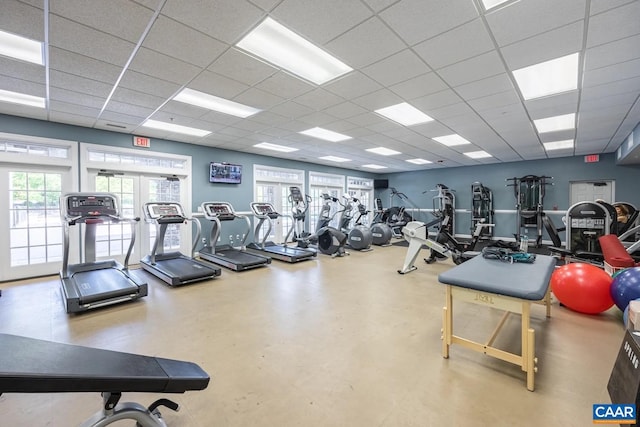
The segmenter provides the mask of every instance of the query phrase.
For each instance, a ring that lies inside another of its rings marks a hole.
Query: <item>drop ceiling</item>
[[[46,98],[46,109],[0,103],[0,113],[171,140],[330,165],[338,165],[318,158],[329,154],[352,160],[338,166],[363,170],[362,165],[370,163],[388,166],[381,173],[614,152],[640,121],[640,0],[511,0],[487,12],[479,0],[53,0],[1,0],[0,5],[0,29],[44,42],[47,53],[45,67],[0,57],[0,88]],[[352,66],[352,72],[318,87],[246,54],[233,46],[268,16]],[[526,102],[516,85],[511,71],[576,52],[580,52],[579,89]],[[176,102],[172,98],[185,87],[261,109],[259,113],[244,119]],[[375,110],[405,101],[436,120],[413,126],[403,126],[378,115]],[[577,129],[539,135],[532,120],[571,113],[577,114]],[[148,118],[211,131],[208,136],[199,138],[140,127]],[[298,133],[316,126],[351,136],[350,140],[335,143],[323,141]],[[448,148],[432,138],[457,133],[473,144]],[[575,148],[546,152],[542,143],[562,139],[575,139]],[[299,150],[289,153],[268,152],[252,146],[261,142],[290,146]],[[365,150],[382,146],[402,153],[384,157]],[[463,152],[484,150],[494,157],[483,159],[469,159]],[[405,161],[416,157],[433,163],[417,166]]]

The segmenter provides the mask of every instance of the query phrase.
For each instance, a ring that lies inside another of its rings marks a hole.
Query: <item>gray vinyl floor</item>
[[[171,289],[140,269],[135,272],[149,281],[149,296],[139,301],[71,316],[64,313],[57,276],[0,285],[0,332],[61,342],[196,362],[212,376],[207,390],[168,396],[181,404],[180,412],[162,411],[169,426],[381,426],[592,426],[592,403],[610,402],[606,385],[624,333],[620,312],[615,308],[595,317],[574,313],[554,302],[551,319],[546,319],[542,305],[532,308],[532,326],[536,332],[536,355],[539,360],[535,392],[526,391],[526,374],[517,366],[453,345],[449,360],[441,357],[441,332],[445,287],[437,281],[438,274],[454,266],[449,260],[429,266],[419,261],[419,270],[403,276],[398,274],[407,248],[391,246],[335,259],[328,257],[292,265],[276,261],[265,268],[236,273],[225,270],[219,279]],[[100,394],[83,394],[5,394],[0,397],[0,426],[77,426],[101,407]],[[454,333],[482,341],[490,335],[503,313],[466,303],[454,306]],[[510,316],[495,344],[508,350],[520,349],[519,315]],[[146,405],[162,396],[132,393],[123,395],[123,401],[137,401]]]

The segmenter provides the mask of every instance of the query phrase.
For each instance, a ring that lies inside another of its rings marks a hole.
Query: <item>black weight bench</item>
[[[64,344],[0,333],[0,393],[45,393],[100,392],[103,398],[103,408],[82,424],[82,426],[105,426],[121,419],[134,419],[138,426],[150,427],[166,426],[158,410],[158,406],[164,406],[177,411],[179,405],[167,399],[159,399],[147,408],[137,403],[118,403],[123,392],[180,393],[192,390],[204,390],[210,381],[209,375],[195,363]]]

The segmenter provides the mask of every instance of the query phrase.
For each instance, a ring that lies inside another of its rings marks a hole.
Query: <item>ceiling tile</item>
[[[470,21],[478,17],[478,13],[474,6],[473,2],[465,0],[432,1],[416,0],[407,0],[397,3],[380,13],[381,18],[391,26],[410,46]]]
[[[497,52],[492,51],[473,58],[448,66],[437,71],[441,78],[451,86],[457,86],[500,74],[506,71],[501,59]]]
[[[122,78],[120,82],[120,86],[126,88],[138,91],[144,93],[166,98],[173,96],[180,88],[180,85],[130,70],[127,70]]]
[[[363,69],[363,73],[384,86],[392,85],[415,77],[431,71],[412,51],[407,49],[375,63]]]
[[[190,0],[188,7],[181,1],[167,1],[162,10],[162,14],[189,26],[196,30],[229,44],[234,44],[252,27],[264,16],[264,12],[246,0]]]
[[[140,48],[134,58],[130,65],[130,69],[134,71],[164,80],[180,84],[185,84],[191,80],[199,73],[200,69],[195,66],[179,60],[145,48]]]
[[[344,76],[325,85],[324,89],[346,99],[353,98],[377,91],[383,87],[381,85],[362,73],[357,71],[354,71]]]
[[[143,43],[144,47],[157,51],[191,64],[201,67],[205,67],[209,65],[230,46],[212,38],[185,25],[160,15],[156,21],[155,21]],[[188,41],[188,46],[185,46],[185,41]]]
[[[18,76],[23,80],[44,84],[45,84],[45,67],[30,63],[13,60],[7,57],[0,56],[0,74],[7,76]]]
[[[49,2],[52,15],[57,15],[119,38],[135,43],[139,41],[145,29],[153,16],[154,11],[129,0],[111,0],[106,2],[101,0],[57,0]]]
[[[82,55],[53,47],[50,47],[49,60],[50,69],[55,70],[62,71],[69,74],[113,85],[116,81],[121,71],[121,67],[116,66],[106,62],[98,60]]]
[[[22,93],[29,95],[41,97],[45,97],[46,93],[46,88],[44,84],[29,81],[3,75],[0,74],[0,89],[5,90]]]
[[[42,8],[33,7],[21,1],[15,0],[2,0],[0,18],[0,29],[15,34],[34,40],[40,41],[44,41],[44,14]]]
[[[606,10],[618,7],[625,4],[630,3],[638,0],[591,0],[590,9],[590,14],[595,15],[601,13]]]
[[[640,25],[637,24],[640,20],[640,2],[635,1],[625,5],[591,17],[589,24],[589,33],[587,39],[587,47],[591,47],[635,35],[640,33]]]
[[[284,0],[271,12],[270,16],[280,23],[316,45],[322,45],[373,16],[372,12],[362,3],[339,0],[324,0],[320,2],[315,0]]]
[[[377,17],[373,17],[349,31],[326,44],[326,48],[336,56],[343,59],[346,64],[354,68],[361,68],[402,50],[407,46],[385,25]]]
[[[591,70],[596,69],[623,62],[634,59],[640,58],[640,34],[604,44],[586,50],[585,70]]]
[[[390,86],[390,89],[399,96],[408,100],[436,93],[448,88],[445,82],[435,73],[430,72],[425,74],[409,79],[397,84]]]
[[[306,93],[296,98],[295,102],[303,105],[315,110],[322,110],[337,104],[344,102],[344,99],[329,92],[319,88]]]
[[[187,84],[188,88],[227,99],[232,99],[248,89],[250,89],[248,85],[239,82],[231,79],[226,76],[215,73],[206,70],[202,70],[192,81]]]
[[[615,64],[613,65],[592,70],[584,75],[583,84],[584,87],[590,87],[627,79],[631,79],[640,76],[640,58],[621,63]]]
[[[50,46],[62,49],[76,53],[114,65],[123,66],[128,60],[134,50],[135,44],[114,36],[90,28],[61,17],[54,15],[50,15]]]
[[[263,90],[287,99],[291,99],[313,90],[315,86],[289,74],[284,72],[278,72],[267,78],[254,86],[257,88]]]
[[[487,52],[494,49],[494,44],[486,29],[481,19],[476,19],[468,23],[460,26],[423,42],[417,45],[413,48],[420,57],[425,60],[430,67],[437,69]]]
[[[510,90],[515,90],[508,74],[503,73],[494,76],[457,86],[454,88],[455,92],[465,99],[470,100]]]
[[[513,70],[564,56],[581,51],[583,44],[584,20],[573,23],[506,46],[501,49],[502,54],[509,69]]]
[[[50,99],[53,101],[60,101],[72,104],[76,104],[101,109],[105,102],[105,98],[88,95],[88,94],[55,87],[51,87],[50,92]]]
[[[378,91],[353,99],[353,102],[368,110],[372,111],[402,102],[402,99],[392,92],[386,89]]]
[[[77,92],[88,94],[106,99],[112,89],[112,85],[82,77],[55,70],[50,70],[50,83],[51,87],[55,87]]]
[[[586,0],[565,0],[561,1],[551,0],[539,0],[535,1],[523,1],[515,2],[504,8],[498,8],[486,14],[486,19],[493,34],[499,46],[503,46],[558,28],[585,18]]]

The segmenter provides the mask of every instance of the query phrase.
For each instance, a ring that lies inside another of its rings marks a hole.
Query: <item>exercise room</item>
[[[8,426],[302,426],[306,427],[587,426],[596,423],[634,424],[640,391],[640,153],[640,0],[207,0],[4,0],[0,1],[0,275],[0,424]]]

